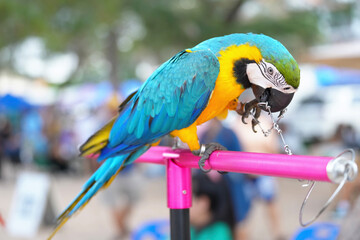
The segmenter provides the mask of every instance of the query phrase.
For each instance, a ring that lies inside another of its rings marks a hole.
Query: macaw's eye
[[[273,75],[274,71],[272,67],[269,67],[267,70],[270,75]]]

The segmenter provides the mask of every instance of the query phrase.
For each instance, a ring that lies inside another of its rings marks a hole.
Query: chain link
[[[272,130],[275,129],[280,137],[284,146],[284,150],[286,154],[291,155],[293,154],[288,144],[286,144],[282,131],[279,126],[279,121],[283,118],[285,113],[287,110],[286,108],[280,112],[280,113],[276,121],[275,120],[272,114],[271,109],[267,102],[262,102],[257,104],[260,108],[261,106],[265,108],[269,115],[272,121],[272,127],[265,131],[263,127],[261,126],[260,121],[257,120],[254,115],[256,113],[252,112],[251,114],[252,118],[257,122],[257,124],[260,128],[265,137],[269,136]]]

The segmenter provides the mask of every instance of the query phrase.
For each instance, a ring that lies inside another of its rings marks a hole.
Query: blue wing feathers
[[[128,122],[128,124],[127,129],[129,134],[132,134],[134,131],[139,122],[140,114],[134,114],[134,115],[131,121]]]
[[[133,145],[121,144],[118,145],[114,147],[110,147],[108,146],[104,147],[99,156],[98,159],[99,162],[104,160],[112,156],[115,156],[113,155],[120,152],[123,154],[128,153],[140,147],[140,145],[134,143]]]
[[[216,79],[219,72],[219,63],[216,57],[211,51],[205,50],[190,52],[182,51],[160,66],[139,89],[129,102],[127,108],[123,110],[114,124],[110,134],[108,147],[103,150],[102,158],[124,153],[130,150],[153,141],[158,138],[169,133],[174,130],[184,128],[190,125],[195,121],[207,104],[211,93],[214,88]]]
[[[161,131],[161,129],[164,121],[165,123],[167,115],[165,109],[162,109],[153,119],[151,123],[150,129],[153,134],[154,134]]]
[[[141,110],[139,114],[140,114],[140,116],[138,124],[136,129],[135,132],[136,137],[139,139],[141,138],[144,132],[144,129],[146,124],[145,122],[149,119],[145,119],[148,118],[145,114],[143,110]]]

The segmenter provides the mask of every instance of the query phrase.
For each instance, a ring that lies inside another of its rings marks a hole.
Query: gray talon
[[[252,119],[252,129],[254,133],[258,132],[255,130],[255,127],[258,123],[259,122],[254,119]]]
[[[246,123],[245,118],[248,118],[244,116],[246,115],[243,115],[242,118],[241,118],[243,123],[246,124],[247,124],[247,121]]]
[[[203,168],[205,167],[205,163],[207,159],[205,159],[201,158],[198,163],[200,170],[205,173],[209,173],[211,171],[211,167],[210,169],[208,169]]]
[[[259,103],[257,99],[253,99],[253,100],[249,102],[244,104],[242,102],[240,105],[240,109],[236,110],[238,114],[242,116],[242,122],[245,124],[247,124],[245,120],[245,119],[249,117],[252,111],[254,111],[253,114],[254,120],[253,118],[251,122],[252,124],[252,129],[256,134],[255,126],[259,123],[258,120],[261,114],[261,109],[258,105],[258,103]]]
[[[217,150],[227,150],[226,148],[221,145],[217,143],[210,143],[205,145],[205,148],[203,152],[201,150],[200,153],[201,157],[198,163],[200,169],[205,173],[207,173],[211,171],[213,169],[205,169],[205,163],[209,158],[212,153]]]

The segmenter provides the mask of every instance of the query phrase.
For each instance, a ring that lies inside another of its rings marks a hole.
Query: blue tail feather
[[[115,175],[122,166],[126,158],[131,154],[124,154],[126,155],[115,156],[117,157],[108,158],[91,177],[84,185],[82,191],[69,206],[68,208],[72,206],[79,196],[84,195],[76,204],[71,210],[68,214],[68,217],[72,216],[76,211],[90,200],[111,178],[111,177]]]
[[[109,158],[105,161],[83,186],[83,189],[76,197],[68,206],[64,212],[58,217],[59,224],[64,221],[70,217],[82,207],[102,188],[111,181],[114,176],[125,166],[135,161],[136,159],[150,148],[150,145],[145,145],[130,153]]]

